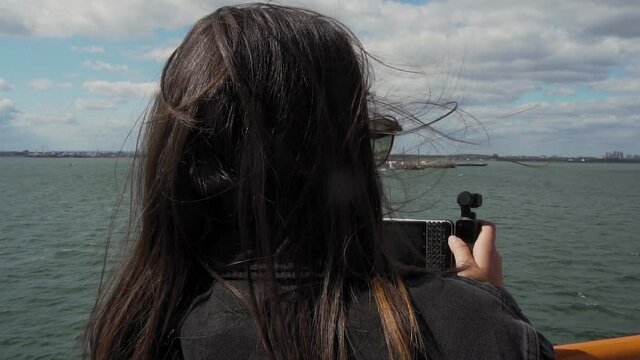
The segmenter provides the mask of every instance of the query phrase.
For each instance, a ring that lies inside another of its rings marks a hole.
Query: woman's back
[[[411,298],[420,317],[427,359],[553,359],[553,347],[528,321],[512,298],[504,289],[462,277],[427,276],[408,282]],[[184,360],[205,359],[268,359],[267,355],[260,346],[253,319],[243,306],[221,286],[216,284],[209,291],[195,299],[175,339],[174,349],[180,347]],[[348,328],[347,336],[353,351],[353,359],[389,359],[383,331],[377,311],[376,303],[368,289],[363,289],[349,305]],[[247,291],[246,282],[241,279],[228,280],[230,285],[240,290]]]

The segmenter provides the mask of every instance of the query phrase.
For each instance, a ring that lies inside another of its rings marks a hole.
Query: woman
[[[164,66],[158,95],[146,116],[141,175],[141,215],[131,252],[109,292],[94,310],[88,333],[90,356],[95,359],[204,358],[338,359],[497,358],[536,358],[551,354],[550,345],[529,325],[505,290],[472,279],[503,285],[493,226],[485,224],[473,254],[459,239],[450,239],[458,264],[466,266],[460,277],[445,277],[425,270],[410,283],[395,269],[382,236],[382,189],[376,169],[370,129],[378,129],[370,94],[367,55],[355,37],[339,22],[310,11],[273,5],[256,4],[220,9],[198,21]]]

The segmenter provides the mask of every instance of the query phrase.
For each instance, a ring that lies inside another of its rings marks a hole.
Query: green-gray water
[[[552,164],[543,168],[531,168],[513,164],[492,162],[486,167],[462,167],[447,170],[409,171],[399,174],[383,172],[388,190],[395,200],[423,195],[404,206],[400,217],[455,219],[458,215],[455,198],[459,191],[468,190],[484,194],[484,206],[478,210],[479,216],[495,222],[498,226],[499,248],[503,256],[507,286],[532,322],[555,343],[562,343],[640,333],[640,233],[637,219],[640,213],[640,164]],[[0,320],[0,359],[42,359],[77,357],[77,340],[93,303],[102,267],[102,261],[110,218],[131,160],[122,160],[116,172],[113,159],[54,159],[0,158]]]

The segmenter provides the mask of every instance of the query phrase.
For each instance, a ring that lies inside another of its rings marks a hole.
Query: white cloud
[[[607,151],[619,149],[630,149],[624,152],[637,152],[637,137],[640,132],[640,104],[634,96],[622,96],[601,100],[574,102],[529,104],[521,105],[520,110],[533,105],[530,110],[513,115],[513,107],[489,108],[476,108],[472,113],[481,120],[481,124],[470,123],[466,140],[477,141],[501,153],[521,154],[570,155],[600,155]],[[480,130],[480,125],[487,129],[489,138]]]
[[[126,137],[134,122],[125,120],[121,118],[101,118],[97,115],[86,119],[78,119],[73,114],[62,112],[54,112],[50,113],[21,113],[13,119],[6,130],[8,134],[18,134],[23,138],[29,138],[37,142],[32,145],[15,141],[7,150],[45,146],[52,150],[91,150],[102,149],[111,150],[120,149]],[[130,149],[134,146],[129,143],[125,149]]]
[[[4,114],[4,110],[11,108],[14,108],[15,106],[12,100],[11,99],[3,98],[4,99],[0,99],[0,112],[1,110]]]
[[[101,38],[116,39],[145,35],[158,28],[176,28],[192,22],[208,10],[213,10],[220,2],[209,3],[203,0],[188,1],[176,0],[160,0],[151,2],[144,0],[97,0],[93,1],[77,0],[66,0],[63,7],[57,0],[34,0],[27,2],[20,0],[5,0],[0,3],[0,32],[13,34],[54,37],[68,37],[76,35]]]
[[[128,99],[133,98],[147,98],[153,95],[157,89],[157,82],[151,82],[135,83],[127,81],[112,82],[99,80],[100,81],[88,81],[83,83],[83,87],[84,87],[91,92],[105,96],[120,102],[124,102]]]
[[[33,129],[47,125],[73,125],[78,122],[74,114],[66,113],[50,112],[52,113],[21,113],[12,120],[11,124],[14,128]]]
[[[43,78],[39,79],[36,79],[30,82],[31,88],[37,91],[45,91],[49,90],[54,87],[67,89],[73,87],[73,83],[67,82],[57,83],[47,78]]]
[[[604,80],[600,82],[594,83],[593,86],[595,89],[619,93],[636,94],[636,95],[640,94],[640,76],[634,77],[629,76],[625,78],[613,78]]]
[[[6,91],[13,90],[17,87],[14,85],[9,83],[5,80],[1,78],[0,79],[0,91]]]
[[[593,107],[594,117],[585,110],[579,89],[593,89],[607,95],[607,101],[623,103],[628,98],[640,98],[640,30],[636,20],[640,14],[640,3],[632,1],[610,3],[602,0],[587,0],[579,2],[561,2],[550,0],[523,2],[459,0],[431,1],[417,5],[384,0],[304,1],[285,1],[281,3],[308,7],[341,20],[358,35],[368,50],[392,65],[423,72],[418,75],[385,70],[374,64],[377,71],[375,88],[379,93],[399,100],[432,99],[458,100],[474,115],[491,126],[495,117],[518,111],[523,105],[519,103],[525,94],[536,92],[549,96],[560,95],[565,105],[550,103],[516,117],[523,120],[492,129],[498,139],[502,131],[511,131],[515,144],[523,133],[558,134],[574,140],[563,126],[603,133],[599,127],[607,124],[640,137],[640,131],[626,126],[634,117],[626,112],[630,105],[607,107],[607,114]],[[125,39],[147,35],[158,29],[180,29],[228,1],[186,0],[160,0],[153,2],[142,0],[69,0],[63,8],[53,0],[6,0],[0,3],[0,32],[32,36]],[[91,92],[104,96],[108,102],[117,103],[151,94],[157,85],[150,83],[91,81],[82,85]],[[143,48],[133,56],[144,59],[163,62],[175,47],[172,43],[160,46]],[[123,65],[89,62],[86,67],[124,71]],[[615,80],[609,77],[613,70],[623,70],[631,74]],[[88,51],[77,46],[73,51]]]
[[[45,78],[41,78],[43,79],[37,79],[30,82],[30,86],[35,90],[40,91],[46,91],[52,88],[55,84],[54,82],[49,79]]]
[[[106,100],[98,100],[84,99],[80,98],[76,100],[76,104],[75,102],[76,109],[81,110],[101,110],[114,109],[117,105],[115,102]]]
[[[18,113],[17,108],[16,110],[15,104],[12,100],[4,98],[5,99],[0,99],[0,125],[7,123],[13,119]]]
[[[109,63],[97,60],[95,61],[88,60],[83,62],[83,66],[89,68],[96,70],[102,71],[115,72],[128,72],[129,70],[128,66],[124,64],[116,65],[109,64]]]
[[[77,52],[84,52],[92,54],[100,54],[104,53],[104,48],[97,46],[75,46],[75,45],[70,47],[71,50]]]
[[[179,45],[177,44],[174,45],[158,47],[146,48],[136,54],[136,57],[147,60],[151,60],[157,62],[162,62],[166,61],[176,48]]]
[[[570,96],[575,94],[575,90],[569,87],[555,86],[554,88],[548,91],[549,94],[554,95],[566,96]]]

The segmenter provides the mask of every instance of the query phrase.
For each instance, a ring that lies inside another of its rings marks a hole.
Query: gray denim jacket
[[[423,322],[423,331],[428,359],[554,359],[553,346],[529,322],[506,290],[491,285],[460,277],[425,276],[418,281],[408,282],[409,288],[416,310]],[[260,345],[251,316],[219,285],[214,285],[208,292],[196,298],[179,331],[178,337],[184,359],[267,359]],[[348,336],[357,359],[388,359],[388,354],[375,302],[371,293],[364,290],[349,308]],[[243,287],[243,281],[231,281],[232,286]]]

